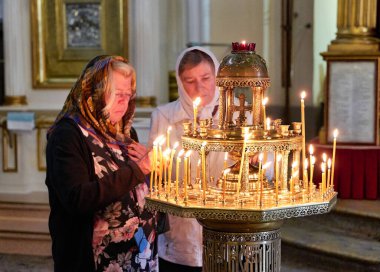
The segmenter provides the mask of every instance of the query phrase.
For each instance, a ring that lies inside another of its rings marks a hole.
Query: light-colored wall
[[[318,104],[322,102],[323,98],[323,88],[324,80],[326,76],[326,63],[321,57],[320,53],[327,51],[327,46],[336,38],[337,26],[337,5],[338,0],[318,0],[314,2],[314,37],[313,41],[314,51],[313,56],[314,60],[313,83],[313,98],[314,104]]]

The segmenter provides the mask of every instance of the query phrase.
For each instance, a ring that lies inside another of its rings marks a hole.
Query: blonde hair
[[[131,99],[135,98],[136,92],[136,73],[134,68],[130,65],[122,61],[116,60],[112,60],[110,64],[110,66],[107,80],[106,81],[105,91],[104,94],[105,96],[109,95],[111,104],[110,102],[108,105],[111,105],[115,98],[115,93],[113,90],[113,81],[112,77],[114,72],[118,72],[122,74],[125,78],[131,78],[131,83],[132,95]],[[107,110],[108,108],[106,104],[103,110]]]

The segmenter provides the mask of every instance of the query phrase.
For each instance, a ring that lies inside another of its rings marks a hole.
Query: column
[[[168,85],[167,78],[166,43],[166,17],[161,13],[166,11],[166,1],[146,0],[130,0],[131,8],[129,14],[131,18],[131,34],[130,38],[131,52],[130,56],[132,65],[136,68],[137,80],[137,106],[142,107],[153,107],[158,104],[167,102],[167,93]]]
[[[5,79],[5,105],[23,105],[27,104],[26,91],[31,86],[26,86],[29,81],[28,80],[20,79],[20,76],[29,75],[31,67],[24,64],[29,62],[24,61],[31,57],[27,46],[24,44],[30,44],[30,35],[29,30],[26,26],[30,26],[29,1],[19,0],[4,0],[3,5],[4,5],[3,24],[4,45]]]
[[[377,0],[338,0],[337,29],[338,29],[336,38],[329,47],[329,51],[336,51],[355,50],[357,49],[361,51],[377,51],[379,48],[379,40],[376,36],[377,4]]]

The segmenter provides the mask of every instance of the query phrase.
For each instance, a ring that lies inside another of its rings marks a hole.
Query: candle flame
[[[163,152],[164,157],[167,158],[169,155],[171,151],[171,149],[169,148],[167,149]]]
[[[335,129],[333,132],[333,137],[336,138],[337,138],[338,134],[338,129]]]
[[[325,171],[325,164],[323,161],[321,164],[321,170],[323,174]]]
[[[282,158],[282,155],[280,154],[278,154],[276,160],[278,162],[280,162]]]
[[[167,132],[169,132],[173,129],[172,128],[170,125],[167,129]]]
[[[331,164],[332,164],[330,157],[327,162],[328,168],[330,169],[331,168]]]
[[[245,44],[247,42],[244,40],[243,39],[242,44]]]
[[[298,161],[294,161],[292,164],[292,168],[296,168],[298,165]]]
[[[193,106],[196,107],[200,104],[201,100],[200,97],[197,97],[193,102]]]
[[[223,171],[224,175],[227,175],[230,171],[232,169],[228,168]]]
[[[307,169],[308,167],[308,159],[305,159],[304,162],[304,169]]]
[[[193,150],[189,150],[185,153],[185,157],[189,157],[191,155],[192,151]]]
[[[202,144],[202,147],[205,147],[207,144],[208,143],[204,141]]]
[[[268,101],[268,97],[265,97],[262,102],[262,105],[265,106],[266,106],[266,105]]]
[[[179,146],[179,142],[177,141],[176,141],[173,146],[173,150],[174,150]]]
[[[159,146],[163,145],[166,141],[166,137],[162,136],[162,137],[159,142],[158,144]]]
[[[264,154],[262,153],[260,153],[258,158],[260,162],[264,159],[263,158]]]
[[[228,152],[225,152],[224,156],[224,160],[227,160],[228,156]]]
[[[160,141],[163,136],[164,135],[160,135],[154,140],[153,145],[157,145]]]
[[[314,151],[314,149],[313,145],[310,144],[309,147],[309,151],[310,155],[313,155]]]
[[[323,162],[326,162],[327,158],[327,157],[326,153],[323,153],[322,156]]]
[[[302,91],[301,94],[301,99],[303,100],[306,96],[306,92],[304,91]]]
[[[185,150],[183,149],[181,149],[178,154],[177,157],[178,158],[179,158],[184,154]]]

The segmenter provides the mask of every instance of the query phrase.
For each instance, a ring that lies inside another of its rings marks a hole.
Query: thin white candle
[[[319,189],[321,189],[322,197],[323,197],[325,192],[326,176],[325,169],[326,165],[325,167],[326,163],[324,162],[321,163],[322,179],[322,188]]]
[[[330,157],[327,162],[328,171],[327,178],[327,187],[328,189],[331,185],[331,178],[330,180],[331,176],[331,165],[332,163]]]
[[[313,174],[315,161],[315,157],[312,155],[310,155],[310,180],[309,191],[310,195],[312,193],[313,183]]]
[[[227,168],[227,164],[228,152],[225,152],[224,156],[224,160],[223,169],[226,169]]]

